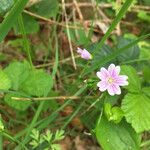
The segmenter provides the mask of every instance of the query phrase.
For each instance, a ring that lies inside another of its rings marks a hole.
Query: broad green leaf
[[[128,79],[129,85],[124,87],[126,88],[131,92],[137,92],[135,93],[140,92],[141,88],[141,85],[140,80],[135,69],[131,66],[129,66],[123,65],[125,66],[121,66],[121,74],[129,76],[128,77]]]
[[[9,94],[6,94],[6,97],[5,95],[4,100],[10,107],[15,108],[15,109],[20,111],[24,111],[30,106],[32,102],[30,101],[25,101],[17,100],[13,99],[13,97],[17,97],[21,98],[23,93],[19,94],[21,95],[17,94],[11,94],[13,93]]]
[[[0,0],[0,15],[2,15],[8,11],[12,6],[14,2],[14,0]]]
[[[108,45],[106,45],[104,44],[100,50],[96,52],[95,58],[94,56],[91,62],[92,63],[92,67],[96,66],[94,65],[96,64],[98,64],[96,63],[100,61],[98,60],[103,60],[103,58],[105,58],[113,53],[113,52],[112,48]],[[94,50],[96,46],[97,48],[97,45],[99,44],[96,43],[92,44],[88,47],[87,48],[88,51],[92,54],[94,54]]]
[[[37,33],[39,30],[39,23],[31,16],[27,14],[23,14],[22,16],[23,20],[23,22],[25,29],[26,34]],[[14,26],[15,33],[17,34],[21,34],[21,33],[18,23],[16,22]]]
[[[123,120],[118,124],[112,123],[114,122],[108,121],[103,115],[101,119],[99,122],[96,127],[96,136],[99,143],[102,146],[103,150],[140,150],[140,141],[139,137],[135,132],[131,126]]]
[[[89,68],[89,65],[85,66],[84,71],[82,75],[82,76],[86,76],[85,75],[90,73],[96,69],[97,69],[103,66],[107,63],[112,61],[113,60],[122,53],[127,50],[131,47],[138,43],[140,41],[144,39],[149,37],[150,36],[150,32],[149,34],[142,36],[132,42],[125,46],[112,52],[112,54],[108,55],[110,56],[104,57],[101,61],[101,59],[98,60],[96,64],[92,67],[90,66]],[[101,45],[100,47],[102,47]]]
[[[47,95],[49,92],[52,86],[52,80],[51,76],[46,73],[42,70],[34,70],[30,72],[29,75],[23,83],[21,87],[21,90],[30,95],[41,97],[39,96],[47,96]]]
[[[140,50],[137,44],[135,44],[135,45],[129,48],[124,52],[122,53],[117,57],[120,63],[121,62],[126,61],[133,60],[138,58],[140,53]],[[117,48],[118,49],[128,44],[134,40],[130,39],[119,37],[118,41]]]
[[[146,87],[142,88],[142,90],[146,96],[147,95],[149,98],[150,96],[150,87]]]
[[[9,66],[5,68],[4,72],[6,73],[11,80],[12,84],[12,89],[14,90],[18,90],[20,85],[25,81],[29,74],[30,68],[28,63],[26,62],[23,63],[19,62],[11,62],[13,63],[9,64]]]
[[[11,80],[10,79],[4,71],[0,70],[0,89],[4,90],[8,90],[11,86]]]
[[[4,20],[3,21],[0,25],[0,31],[1,35],[0,37],[0,41],[1,43],[9,31],[13,26],[19,15],[21,13],[28,1],[29,0],[18,0],[11,9],[8,13]]]
[[[132,124],[132,126],[135,130],[138,133],[142,132],[146,130],[150,130],[150,98],[149,98],[144,94],[132,94],[128,93],[125,97],[122,102],[122,107],[121,107],[124,112],[127,122]]]
[[[31,11],[35,13],[44,17],[50,18],[51,17],[55,17],[57,15],[59,6],[58,0],[42,0],[38,3],[37,3],[30,8]]]

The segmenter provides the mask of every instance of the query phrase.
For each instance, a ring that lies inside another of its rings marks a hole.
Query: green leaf
[[[129,76],[128,77],[128,79],[129,85],[127,86],[124,87],[126,88],[131,92],[135,92],[136,93],[141,91],[141,85],[140,80],[135,69],[131,66],[129,66],[123,65],[125,66],[121,66],[121,74]]]
[[[29,0],[18,0],[14,5],[7,15],[3,21],[0,25],[0,31],[1,35],[0,37],[0,41],[1,43],[11,28],[13,26],[19,15],[21,13],[28,1]]]
[[[26,101],[16,100],[11,97],[17,97],[21,98],[24,93],[16,94],[12,93],[14,94],[10,93],[8,94],[6,94],[5,98],[4,96],[4,101],[10,106],[13,108],[15,108],[15,109],[20,111],[24,111],[31,105],[31,101]]]
[[[139,18],[145,21],[150,22],[150,15],[149,15],[144,11],[139,11],[138,16]]]
[[[117,58],[119,61],[120,62],[126,61],[133,60],[138,58],[140,53],[140,50],[137,44],[135,44],[135,45],[129,48],[118,56]],[[118,49],[128,44],[134,40],[130,39],[119,37],[118,41],[117,48]]]
[[[90,42],[90,41],[86,34],[84,29],[79,29],[73,30],[75,29],[69,29],[70,37],[72,42],[76,43],[78,45],[85,45]],[[67,33],[67,28],[65,31],[66,35]],[[79,27],[79,24],[78,25]]]
[[[103,115],[101,119],[99,122],[96,127],[96,136],[99,143],[102,146],[103,150],[139,150],[140,148],[140,140],[138,136],[135,132],[131,127],[131,126],[124,121],[124,120],[122,121],[118,124],[116,124],[110,121],[107,121],[107,120]]]
[[[54,17],[56,16],[58,12],[59,6],[58,0],[44,0],[40,1],[39,3],[37,3],[30,8],[31,11],[35,13],[44,17],[51,18],[49,17]]]
[[[39,30],[39,23],[31,16],[27,14],[23,14],[22,16],[23,20],[23,22],[25,29],[26,34],[28,34],[37,33]],[[22,34],[22,32],[20,30],[18,23],[16,22],[14,26],[15,34]]]
[[[10,63],[8,67],[6,67],[4,71],[8,76],[11,80],[12,84],[12,89],[14,90],[18,90],[20,85],[25,81],[29,74],[30,68],[29,64],[26,62],[23,63],[19,62],[13,62],[11,63]]]
[[[150,83],[150,68],[149,67],[145,65],[143,68],[143,76],[145,80],[145,81]]]
[[[135,130],[138,133],[142,132],[146,130],[150,130],[150,98],[143,94],[132,94],[128,93],[125,97],[122,102],[122,107],[121,107],[124,112],[127,122],[132,124],[132,126]]]
[[[21,90],[30,95],[41,97],[39,96],[47,96],[47,95],[49,92],[52,86],[52,80],[51,76],[46,73],[42,70],[34,70],[30,72],[29,75],[23,83],[21,87]]]
[[[146,96],[147,95],[149,98],[150,96],[150,87],[146,87],[142,88],[142,90]]]
[[[2,15],[8,11],[12,6],[14,2],[14,0],[0,0],[0,15]]]
[[[140,41],[144,39],[149,37],[150,36],[150,32],[149,34],[142,36],[132,42],[125,46],[121,48],[114,51],[113,52],[112,54],[108,55],[108,56],[103,58],[102,60],[100,59],[98,60],[96,64],[92,67],[90,66],[89,68],[89,65],[85,66],[84,71],[82,75],[83,76],[84,76],[90,73],[96,69],[100,68],[101,67],[107,63],[113,60],[122,53],[127,50],[131,47],[138,43]]]
[[[124,115],[124,114],[120,107],[114,106],[116,107],[112,107],[111,104],[107,103],[105,103],[104,108],[105,115],[109,121],[112,121],[116,123],[119,123],[122,119]]]
[[[4,90],[8,90],[11,86],[11,81],[7,75],[4,71],[0,70],[0,89]]]

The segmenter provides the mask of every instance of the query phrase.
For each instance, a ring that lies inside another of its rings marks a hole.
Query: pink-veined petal
[[[120,66],[116,66],[113,64],[112,64],[108,67],[108,71],[110,75],[110,76],[115,77],[119,75],[120,71]]]
[[[81,57],[84,59],[88,59],[86,60],[91,59],[92,59],[92,56],[85,48],[82,52]]]
[[[109,94],[112,96],[116,94],[119,95],[121,94],[121,90],[119,86],[115,84],[110,85],[107,89]]]
[[[101,81],[97,83],[97,87],[98,86],[100,91],[102,91],[102,92],[106,90],[108,86],[107,82],[103,81]]]
[[[107,80],[107,79],[109,75],[107,70],[103,67],[102,66],[101,70],[96,73],[98,77],[102,80]]]
[[[114,80],[116,80],[116,84],[118,84],[120,86],[125,86],[129,84],[127,80],[128,78],[128,76],[124,75],[120,75]]]

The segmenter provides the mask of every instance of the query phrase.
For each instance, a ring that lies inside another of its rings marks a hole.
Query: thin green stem
[[[23,148],[26,150],[27,150],[29,149],[25,146],[18,140],[13,137],[6,132],[4,131],[0,133],[2,134],[1,135],[16,143],[20,145],[22,149]]]
[[[150,138],[149,140],[142,142],[140,146],[141,147],[149,146],[150,144]]]
[[[130,6],[132,4],[133,0],[126,0],[119,12],[116,17],[111,24],[111,25],[104,36],[103,37],[100,42],[97,46],[95,50],[94,49],[94,53],[95,55],[97,51],[100,50],[107,39],[110,35],[111,33],[115,28],[125,14]]]
[[[18,20],[19,27],[23,37],[24,48],[27,54],[29,62],[32,68],[33,68],[33,65],[31,56],[30,51],[31,51],[28,39],[26,33],[23,21],[22,15],[19,15]]]

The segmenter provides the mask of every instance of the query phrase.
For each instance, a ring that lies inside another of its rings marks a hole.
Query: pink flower
[[[85,49],[82,49],[78,47],[77,49],[77,53],[80,54],[81,58],[86,59],[87,60],[92,59],[92,55]]]
[[[113,96],[114,95],[116,94],[119,95],[121,94],[121,91],[120,86],[124,86],[128,85],[128,80],[127,82],[128,76],[124,75],[119,75],[120,71],[120,66],[116,66],[113,64],[111,64],[108,68],[108,70],[106,70],[103,66],[97,73],[98,78],[102,81],[98,82],[97,86],[99,87],[99,90],[103,92],[103,91],[107,90],[109,94]]]

